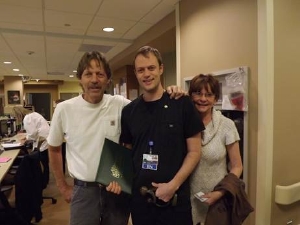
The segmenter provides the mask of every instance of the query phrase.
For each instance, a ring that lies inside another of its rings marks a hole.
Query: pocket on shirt
[[[113,119],[109,119],[104,121],[104,129],[105,129],[104,131],[106,136],[109,137],[116,138],[114,137],[119,137],[120,135],[121,130],[120,127],[119,120]]]

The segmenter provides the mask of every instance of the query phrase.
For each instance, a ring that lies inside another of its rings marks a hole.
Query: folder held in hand
[[[131,194],[132,183],[134,174],[133,171],[132,153],[131,150],[124,147],[108,139],[105,139],[103,147],[99,165],[98,170],[96,177],[96,182],[99,182],[100,184],[107,185],[111,182],[114,181],[118,182],[122,189],[122,191],[128,194]]]

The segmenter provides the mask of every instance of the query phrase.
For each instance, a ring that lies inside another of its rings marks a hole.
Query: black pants
[[[192,225],[192,219],[191,208],[190,206],[182,207],[172,206],[162,207],[158,207],[154,204],[150,203],[146,203],[144,199],[137,198],[131,202],[131,213],[133,225]]]
[[[41,152],[40,153],[40,160],[43,166],[43,188],[44,190],[47,186],[49,182],[49,172],[50,174],[49,166],[49,162],[48,149],[45,150]]]

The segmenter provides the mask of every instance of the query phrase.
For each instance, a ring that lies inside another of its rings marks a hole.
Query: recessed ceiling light
[[[20,70],[16,68],[14,69],[12,70],[14,71],[18,71]]]
[[[73,78],[75,76],[73,75],[69,75],[70,78]]]
[[[73,70],[74,73],[78,72],[76,71],[78,70]]]
[[[29,55],[32,55],[36,52],[32,51],[27,51],[28,56]]]
[[[107,32],[111,32],[114,31],[114,28],[110,27],[105,27],[107,28],[103,28],[103,31]]]
[[[2,63],[6,64],[11,64],[13,62],[8,61],[6,61]]]

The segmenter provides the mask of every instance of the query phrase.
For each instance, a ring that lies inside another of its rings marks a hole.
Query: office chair
[[[15,207],[18,212],[25,220],[30,222],[34,216],[37,223],[39,221],[42,219],[42,215],[41,206],[43,202],[42,197],[42,190],[43,192],[42,183],[42,172],[39,159],[39,152],[25,155],[20,164],[15,176]]]
[[[12,208],[11,207],[7,199],[6,194],[6,193],[11,191],[13,190],[13,186],[9,185],[10,186],[2,186],[0,183],[0,202],[2,206],[6,209]]]
[[[34,151],[29,154],[24,156],[15,176],[15,204],[17,211],[26,221],[30,222],[34,217],[36,222],[39,222],[42,218],[42,212],[41,207],[43,203],[43,199],[51,199],[53,204],[55,204],[57,200],[51,197],[43,197],[43,190],[45,186],[43,176],[43,169],[40,160],[40,151]]]
[[[32,225],[32,223],[25,221],[18,213],[9,203],[7,198],[5,195],[5,193],[10,191],[12,190],[12,186],[1,186],[1,183],[0,185],[1,189],[0,196],[0,205],[2,206],[0,210],[0,224],[3,225]]]
[[[26,143],[25,145],[20,148],[20,152],[13,163],[13,164],[8,172],[8,174],[12,175],[16,175],[16,173],[18,169],[21,162],[25,155],[28,155],[29,153],[28,149],[32,148],[32,143]]]
[[[53,198],[55,197],[46,196],[42,196],[43,199],[50,199],[52,203],[52,204],[56,204],[57,203],[57,199]],[[43,190],[46,189],[46,188],[48,184],[48,183],[45,182],[45,179],[43,179],[43,187],[42,185]],[[44,168],[41,162],[40,163],[41,168],[43,174],[44,172]]]
[[[42,181],[43,187],[42,185],[43,191],[47,187],[49,180],[49,171],[47,171],[48,174],[45,174],[45,169],[42,162],[43,153],[40,152],[39,149],[45,139],[46,138],[39,137],[39,140],[37,148],[34,149],[34,151],[37,151],[39,156],[40,164],[43,177]],[[57,200],[53,197],[47,196],[43,196],[43,199],[51,199],[52,203],[52,204],[56,204]],[[48,154],[47,152],[47,155],[47,167],[49,163]]]

